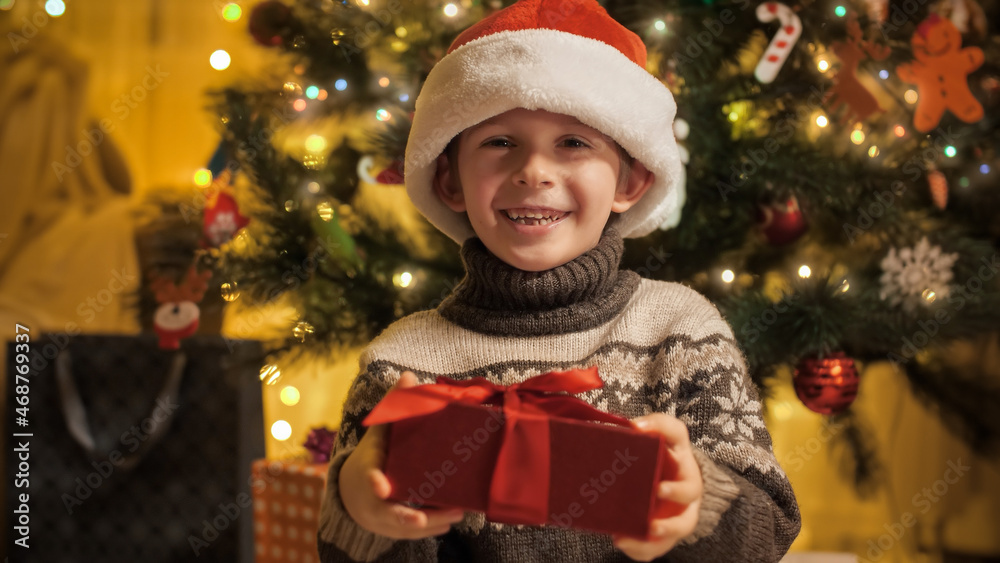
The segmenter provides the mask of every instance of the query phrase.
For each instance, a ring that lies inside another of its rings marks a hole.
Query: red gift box
[[[391,499],[416,505],[457,508],[484,512],[491,521],[533,525],[548,524],[647,539],[651,519],[677,514],[683,507],[656,499],[657,483],[676,476],[676,466],[665,449],[662,435],[639,432],[627,420],[598,410],[581,400],[561,392],[578,393],[603,386],[595,368],[543,374],[516,385],[501,387],[479,378],[460,382],[438,377],[438,383],[390,391],[365,421],[365,425],[390,423],[384,471],[392,486]]]
[[[296,561],[302,563],[318,562],[317,535],[321,499],[325,486],[328,464],[318,464],[293,461],[280,461],[260,459],[253,462],[251,469],[254,504],[254,518],[256,563]]]

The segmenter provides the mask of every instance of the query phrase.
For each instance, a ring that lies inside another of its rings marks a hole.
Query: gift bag
[[[259,371],[263,358],[259,343],[199,335],[185,340],[178,351],[160,350],[155,336],[52,335],[31,341],[29,353],[18,358],[14,343],[8,343],[5,422],[7,466],[6,552],[12,562],[106,562],[253,561],[253,515],[249,470],[252,460],[264,455],[262,402]],[[28,360],[27,388],[15,389],[17,368]],[[18,398],[28,391],[27,411]]]

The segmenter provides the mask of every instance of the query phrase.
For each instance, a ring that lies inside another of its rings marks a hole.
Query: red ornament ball
[[[280,46],[291,34],[291,25],[293,21],[290,7],[282,2],[274,0],[269,0],[256,5],[251,12],[249,20],[249,30],[251,35],[259,44],[269,47]]]
[[[773,245],[784,245],[796,241],[807,229],[807,223],[797,200],[794,196],[790,196],[787,200],[760,207],[760,227],[768,242]]]
[[[806,407],[815,412],[827,415],[838,414],[846,410],[856,397],[858,391],[859,379],[854,360],[841,352],[836,352],[823,358],[809,357],[802,359],[794,370],[794,387],[798,397]]]

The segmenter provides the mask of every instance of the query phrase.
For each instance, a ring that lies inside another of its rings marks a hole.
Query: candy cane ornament
[[[765,23],[770,22],[777,18],[782,25],[769,44],[755,70],[755,77],[762,83],[771,83],[775,78],[801,34],[802,26],[800,18],[786,5],[778,2],[767,2],[758,6],[756,12],[758,20]]]

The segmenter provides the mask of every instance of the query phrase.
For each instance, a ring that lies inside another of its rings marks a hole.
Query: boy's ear
[[[436,172],[432,184],[435,193],[447,207],[457,212],[462,212],[466,211],[466,207],[462,191],[452,170],[448,157],[446,153],[442,153],[437,159],[436,164]]]
[[[650,171],[637,159],[632,162],[630,173],[626,181],[616,189],[615,197],[611,208],[613,212],[620,213],[626,211],[639,201],[652,185],[655,180],[655,174]]]

